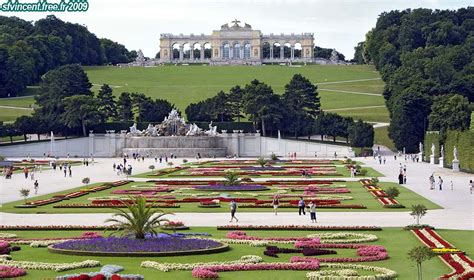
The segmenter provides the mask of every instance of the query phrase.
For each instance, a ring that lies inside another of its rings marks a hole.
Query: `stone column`
[[[270,59],[273,59],[273,44],[270,48]]]
[[[183,47],[184,46],[180,46],[179,49],[179,60],[182,61],[184,56]]]
[[[294,58],[294,47],[292,44],[291,49],[291,60],[295,59]]]
[[[233,54],[234,48],[233,46],[229,46],[229,59],[232,59],[233,58]]]
[[[281,45],[280,48],[280,59],[283,60],[284,58],[284,45]]]
[[[205,47],[202,45],[201,44],[200,59],[202,61],[204,61],[205,57]]]
[[[190,60],[194,60],[194,46],[191,46],[190,53]]]

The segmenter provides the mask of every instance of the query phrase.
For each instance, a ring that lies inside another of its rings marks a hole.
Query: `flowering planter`
[[[166,230],[174,230],[172,231],[179,230],[186,230],[191,229],[187,226],[180,226],[172,227],[166,226],[162,226],[161,229]]]

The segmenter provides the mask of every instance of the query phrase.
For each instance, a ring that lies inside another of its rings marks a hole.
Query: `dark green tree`
[[[230,108],[233,118],[237,118],[237,120],[239,123],[242,116],[242,99],[244,92],[244,91],[239,85],[232,87],[229,92],[228,99],[228,105]]]
[[[393,140],[395,145],[398,150],[403,150],[404,147],[407,153],[414,153],[418,152],[418,144],[423,141],[424,134],[427,129],[427,118],[430,111],[430,107],[431,105],[430,100],[421,94],[416,92],[407,91],[397,96],[393,104],[392,115],[392,120],[388,130],[390,138]]]
[[[99,102],[99,109],[104,115],[106,119],[106,120],[111,119],[115,119],[117,116],[117,107],[115,99],[113,95],[113,91],[111,87],[107,84],[103,84],[100,89],[97,95],[97,98]]]
[[[61,121],[69,128],[82,128],[83,137],[87,135],[87,126],[95,125],[103,121],[104,116],[99,110],[99,103],[97,99],[90,95],[77,95],[64,98],[64,106],[65,110],[61,117]]]
[[[22,134],[24,137],[25,143],[27,140],[27,134],[32,134],[37,132],[37,124],[34,118],[30,116],[20,116],[15,120],[14,125],[15,128],[18,133]]]
[[[470,104],[467,98],[457,94],[453,95],[445,95],[434,98],[429,117],[429,129],[432,130],[439,131],[443,134],[445,134],[447,130],[464,130],[469,129],[470,124],[471,112]]]
[[[246,114],[249,115],[249,119],[254,122],[255,125],[261,123],[263,136],[266,136],[266,122],[279,123],[282,118],[282,109],[280,97],[274,93],[271,87],[257,80],[254,80],[245,86],[243,98],[243,109]]]
[[[57,131],[62,129],[61,115],[64,113],[64,99],[71,96],[78,95],[92,95],[90,89],[92,85],[82,68],[78,65],[65,65],[52,70],[45,74],[40,85],[40,94],[34,97],[40,109],[35,110],[34,115],[45,123],[47,124],[46,131]]]
[[[364,42],[359,42],[356,47],[354,47],[355,52],[354,55],[353,61],[357,64],[367,64],[367,63],[364,58],[365,45],[364,47],[365,42],[363,41]]]
[[[282,97],[286,112],[291,118],[286,119],[293,122],[288,125],[293,128],[295,137],[298,137],[302,129],[304,120],[311,122],[315,120],[320,110],[320,99],[317,91],[317,87],[306,78],[299,74],[295,74],[288,84],[285,87],[285,92]]]
[[[131,94],[127,92],[122,92],[119,97],[117,103],[117,116],[116,120],[121,121],[132,121],[134,117],[133,110],[132,111],[133,106],[132,97],[131,99]]]
[[[372,125],[371,124],[365,123],[361,120],[360,119],[356,122],[353,122],[353,123],[349,125],[349,141],[352,147],[372,147],[374,144],[374,129]]]

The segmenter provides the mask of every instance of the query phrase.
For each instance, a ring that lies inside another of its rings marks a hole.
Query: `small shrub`
[[[271,159],[271,160],[275,161],[279,159],[275,153],[272,153],[270,157]]]
[[[150,165],[148,168],[153,171],[155,168],[155,166],[154,165]]]
[[[266,160],[262,157],[261,157],[257,159],[257,162],[262,168],[269,162]]]
[[[27,202],[27,197],[29,196],[30,192],[30,190],[25,188],[21,188],[19,191],[21,196],[24,198],[24,204],[28,203]]]
[[[183,159],[182,161],[183,163],[187,163],[189,161],[187,159]]]
[[[89,184],[90,182],[90,178],[88,177],[86,177],[82,179],[82,183],[85,185]]]
[[[399,189],[395,187],[390,187],[386,189],[385,192],[389,198],[393,199],[397,197],[400,193]]]
[[[357,172],[362,176],[367,176],[365,175],[369,172],[368,171],[367,169],[361,169]]]
[[[376,177],[372,177],[374,178],[371,178],[372,183],[375,184],[379,183],[379,179]]]
[[[172,163],[171,161],[167,163],[169,167],[170,166],[173,166],[173,161]]]

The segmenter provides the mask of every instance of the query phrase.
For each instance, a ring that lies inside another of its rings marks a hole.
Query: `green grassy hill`
[[[336,109],[339,113],[370,121],[388,121],[388,115],[382,94],[384,83],[380,79],[379,73],[370,66],[355,65],[351,66],[327,66],[315,65],[299,67],[267,66],[243,66],[223,67],[195,66],[137,67],[84,67],[96,91],[103,83],[107,83],[113,87],[116,95],[124,91],[144,93],[152,97],[166,99],[173,103],[183,111],[189,103],[193,103],[212,96],[221,90],[228,91],[232,86],[239,85],[243,86],[254,79],[258,79],[272,86],[276,93],[284,92],[284,86],[294,74],[299,73],[305,76],[318,85],[323,109],[328,110]],[[371,114],[367,114],[367,110],[371,110]],[[362,107],[371,107],[366,110]]]

